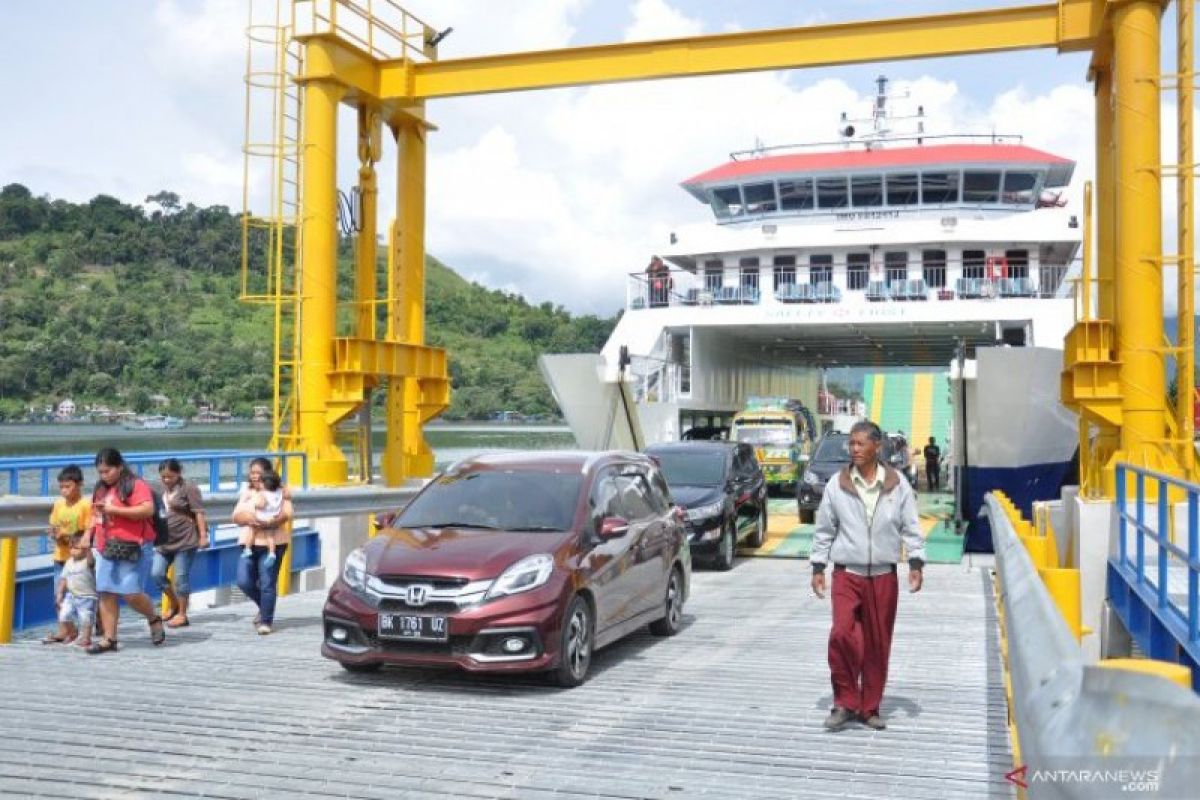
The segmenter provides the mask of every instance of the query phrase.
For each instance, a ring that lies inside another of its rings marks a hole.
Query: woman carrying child
[[[153,645],[161,645],[165,640],[165,628],[150,599],[143,590],[151,566],[155,530],[150,518],[154,515],[154,502],[149,486],[129,469],[119,451],[105,447],[96,455],[96,465],[100,478],[93,493],[92,504],[94,523],[91,532],[84,537],[84,545],[96,548],[96,581],[103,635],[88,648],[90,655],[116,650],[120,599],[147,620]]]
[[[237,583],[240,590],[259,607],[259,613],[253,622],[259,635],[269,635],[272,631],[277,594],[278,576],[290,538],[290,522],[293,512],[288,487],[279,485],[277,489],[281,498],[280,511],[272,518],[258,516],[266,510],[259,507],[260,493],[266,491],[262,481],[265,474],[275,474],[272,463],[267,458],[256,458],[249,464],[248,485],[240,496],[232,516],[232,522],[244,526],[243,536],[238,539],[250,544],[250,556],[238,558]]]
[[[198,549],[208,546],[208,530],[206,516],[199,488],[194,484],[184,480],[178,459],[168,458],[159,464],[159,476],[164,489],[162,497],[166,510],[169,535],[167,542],[157,547],[154,554],[151,575],[167,599],[169,612],[165,621],[166,627],[177,628],[189,626],[190,570]],[[173,580],[168,579],[168,569],[174,565]]]

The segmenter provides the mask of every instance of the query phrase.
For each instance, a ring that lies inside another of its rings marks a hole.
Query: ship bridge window
[[[742,187],[742,191],[745,205],[745,213],[750,214],[772,212],[776,211],[778,207],[775,192],[775,185],[772,181],[767,183],[747,184]]]
[[[855,208],[868,207],[880,207],[883,203],[883,186],[882,175],[864,175],[862,176],[852,176],[851,181],[851,203]]]
[[[736,186],[713,189],[711,193],[713,210],[717,217],[724,219],[743,216],[745,210],[742,202],[740,188]]]
[[[848,181],[846,177],[818,178],[816,182],[817,187],[818,205],[820,209],[835,209],[847,207],[849,200]]]
[[[924,280],[929,288],[939,289],[946,287],[946,259],[947,255],[945,250],[923,250],[922,255],[922,271]]]
[[[966,171],[963,174],[963,202],[969,204],[993,204],[999,202],[1000,172]]]
[[[848,253],[847,258],[847,289],[852,290],[865,290],[869,284],[870,253]]]
[[[986,255],[985,251],[979,250],[964,250],[962,253],[962,266],[963,278],[968,279],[976,279],[981,280],[986,277]]]
[[[832,283],[833,259],[832,255],[822,254],[810,255],[810,284],[817,285],[824,283]]]
[[[927,172],[922,174],[921,182],[922,200],[924,204],[931,205],[957,203],[959,199],[959,172]]]
[[[901,251],[885,252],[885,265],[886,279],[890,288],[893,283],[907,281],[908,277],[908,253]]]
[[[1004,176],[1003,189],[1000,202],[1007,204],[1028,205],[1033,203],[1036,196],[1036,188],[1039,177],[1037,173],[1031,172],[1006,172]]]
[[[919,184],[918,175],[914,173],[907,174],[891,174],[887,176],[886,182],[887,204],[892,206],[903,205],[916,205],[919,201]]]
[[[778,185],[780,206],[785,211],[808,210],[813,208],[815,199],[812,179],[797,179],[786,181],[780,181]]]
[[[739,284],[741,288],[758,290],[759,286],[759,259],[756,257],[746,257],[739,260]]]
[[[773,260],[773,287],[775,291],[779,290],[781,286],[789,284],[794,285],[796,282],[796,256],[786,255],[784,256],[775,256]]]

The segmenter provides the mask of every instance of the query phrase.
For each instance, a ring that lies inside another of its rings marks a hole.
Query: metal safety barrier
[[[985,499],[994,539],[1002,638],[1001,649],[1005,661],[1016,768],[1007,777],[1030,797],[1071,798],[1124,797],[1153,789],[1160,797],[1190,796],[1200,780],[1200,697],[1172,682],[1143,672],[1085,664],[1077,643],[997,496],[990,493]]]
[[[1200,485],[1132,465],[1118,464],[1116,468],[1116,500],[1118,516],[1118,553],[1110,558],[1107,573],[1107,594],[1113,608],[1142,651],[1152,658],[1184,664],[1192,671],[1192,687],[1200,692],[1200,501]],[[1170,535],[1174,529],[1172,494],[1183,493],[1186,518],[1186,549],[1177,545]],[[1186,594],[1171,591],[1171,563],[1181,567],[1186,581]],[[1133,510],[1129,509],[1128,482],[1131,473],[1135,483]],[[1147,573],[1147,544],[1153,545],[1153,575]],[[1134,535],[1132,554],[1129,539],[1130,527]],[[1186,609],[1178,600],[1186,596]],[[1148,511],[1154,515],[1147,520]]]
[[[10,641],[12,630],[48,621],[45,609],[53,607],[50,567],[37,567],[18,573],[17,544],[19,540],[46,535],[53,498],[2,497],[0,501],[0,644]],[[292,495],[295,519],[302,520],[357,515],[396,510],[406,504],[420,488],[417,484],[395,488],[366,486],[329,489],[296,490]],[[192,570],[194,587],[198,589],[214,588],[231,584],[236,573],[237,547],[231,540],[214,540],[214,546],[199,553]],[[286,556],[295,570],[317,566],[320,562],[319,536],[316,530],[298,527],[292,534],[295,545]],[[232,492],[220,492],[203,496],[206,513],[211,527],[229,523],[239,494]]]

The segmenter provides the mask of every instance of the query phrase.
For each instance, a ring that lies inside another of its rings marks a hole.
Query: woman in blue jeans
[[[166,509],[169,534],[167,542],[156,548],[151,569],[152,578],[168,600],[168,612],[165,623],[170,629],[189,626],[188,608],[190,593],[190,569],[198,549],[208,547],[208,526],[199,488],[182,477],[182,469],[178,459],[168,458],[159,464],[159,474],[163,489],[162,499]],[[168,569],[174,565],[173,581],[168,579]]]
[[[254,504],[255,491],[261,488],[261,475],[274,467],[267,458],[256,458],[249,464],[248,487],[242,492],[231,519],[237,524],[251,527],[256,533],[251,550],[251,558],[238,558],[237,583],[240,590],[259,607],[259,612],[254,621],[257,634],[268,636],[272,631],[277,594],[278,577],[290,539],[290,523],[293,511],[288,488],[282,486],[284,501],[281,513],[269,522],[258,521]],[[273,533],[276,546],[276,559],[270,563],[265,531]]]

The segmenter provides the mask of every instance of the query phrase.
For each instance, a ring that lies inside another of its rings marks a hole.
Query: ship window
[[[886,252],[884,257],[886,277],[889,286],[896,281],[906,281],[908,277],[908,253],[901,251],[896,251],[892,252]]]
[[[919,187],[918,174],[892,174],[887,176],[886,188],[888,205],[916,205],[919,201]]]
[[[1005,251],[1005,256],[1007,263],[1007,275],[1011,278],[1020,278],[1027,279],[1029,276],[1029,257],[1028,250],[1022,249],[1015,249]]]
[[[833,259],[832,255],[820,254],[822,255],[812,255],[809,260],[810,266],[810,284],[817,285],[823,283],[831,283],[833,269],[832,265]]]
[[[922,272],[924,280],[929,288],[944,288],[946,284],[946,250],[923,250],[922,255]]]
[[[1038,180],[1037,172],[1006,172],[1004,176],[1003,191],[1001,202],[1008,204],[1028,205],[1033,203],[1035,196],[1035,191]]]
[[[723,284],[723,262],[719,260],[710,260],[705,262],[704,271],[704,280],[705,290],[712,293],[719,291]]]
[[[847,207],[849,199],[848,194],[848,181],[846,177],[835,177],[831,178],[820,178],[816,180],[819,209],[834,209]]]
[[[963,175],[963,203],[996,204],[999,200],[1000,172],[965,171]]]
[[[865,290],[869,282],[870,253],[849,253],[847,257],[847,289],[852,290]]]
[[[780,181],[778,185],[779,191],[779,198],[782,210],[787,211],[812,209],[814,205],[813,179],[799,179],[788,181]]]
[[[781,286],[788,284],[796,284],[796,260],[795,256],[787,255],[775,256],[773,260],[773,287],[777,292]]]
[[[950,173],[944,172],[938,173],[928,172],[922,174],[922,202],[927,205],[934,205],[952,203],[957,203],[959,199],[959,173],[955,172]]]
[[[712,190],[712,205],[714,212],[718,218],[727,218],[743,216],[744,208],[741,198],[740,188],[736,186],[730,186]]]
[[[970,279],[984,279],[986,270],[986,253],[981,250],[964,250],[962,253],[962,260],[963,278]]]
[[[759,285],[759,259],[756,257],[747,257],[739,259],[739,268],[740,276],[739,285],[743,288],[750,288],[757,289]]]
[[[777,210],[777,203],[775,193],[775,186],[773,182],[768,183],[748,184],[742,187],[745,204],[745,213],[750,214],[772,212]]]
[[[852,176],[851,181],[851,197],[852,205],[857,208],[864,207],[877,207],[883,205],[882,182],[882,175],[865,175],[863,176]]]

